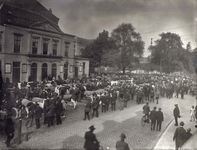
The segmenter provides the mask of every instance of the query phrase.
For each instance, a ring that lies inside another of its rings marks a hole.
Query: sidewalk
[[[177,103],[179,107],[181,115],[181,119],[180,117],[178,121],[180,123],[182,120],[185,124],[184,127],[185,129],[190,128],[191,128],[191,132],[192,134],[196,134],[197,129],[195,127],[196,123],[193,121],[194,122],[190,122],[190,114],[189,116],[190,109],[192,105],[195,106],[197,105],[195,98],[190,95],[185,95],[184,99],[179,99]],[[155,150],[168,149],[175,149],[175,142],[173,142],[173,137],[175,130],[177,127],[178,126],[174,126],[174,119],[172,119],[170,123],[165,130],[161,136],[161,137],[156,144],[153,149]],[[189,148],[188,148],[191,144],[190,145],[188,141],[187,143],[187,147],[183,146],[185,150],[186,149],[191,149]],[[193,145],[193,149],[197,149],[197,147],[194,147],[194,145]],[[196,141],[197,140],[193,138],[193,140],[194,140]]]

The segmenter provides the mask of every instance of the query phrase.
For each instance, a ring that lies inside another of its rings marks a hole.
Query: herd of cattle
[[[25,110],[27,114],[29,113],[28,106],[38,103],[41,108],[44,108],[44,105],[47,98],[54,99],[58,97],[59,97],[65,101],[67,105],[73,106],[75,110],[77,105],[77,101],[79,101],[84,97],[92,95],[94,92],[98,94],[102,93],[106,90],[102,89],[99,89],[98,86],[85,84],[63,84],[57,85],[56,81],[49,81],[45,84],[40,84],[31,82],[23,83],[18,83],[16,86],[12,87],[8,87],[5,92],[4,97],[3,103],[1,105],[1,110],[5,110],[5,108],[9,114],[10,110],[15,110],[16,118],[20,116],[19,112],[20,108],[19,105],[26,109]]]
[[[20,116],[19,111],[20,110],[19,105],[22,105],[24,107],[28,116],[28,112],[29,114],[28,106],[37,103],[39,104],[41,108],[44,108],[44,105],[47,98],[54,99],[58,97],[59,97],[65,101],[65,103],[76,108],[77,104],[77,102],[81,100],[83,98],[91,95],[95,92],[96,94],[101,95],[100,94],[108,91],[108,87],[113,86],[114,88],[116,87],[112,85],[120,85],[120,83],[126,83],[126,85],[133,85],[133,79],[129,80],[104,82],[100,82],[100,81],[88,84],[88,83],[84,84],[80,83],[76,84],[71,84],[65,83],[61,84],[57,84],[58,82],[52,80],[44,83],[36,83],[32,82],[18,83],[17,85],[13,86],[7,86],[5,91],[3,105],[2,103],[1,110],[2,110],[6,108],[8,113],[11,110],[15,110],[16,117]],[[165,83],[165,89],[162,85],[160,88],[160,94],[163,95],[164,91],[168,97],[168,93],[172,93],[170,91],[174,91],[171,83],[167,83],[166,85]],[[146,86],[144,85],[143,84],[144,87],[136,85],[136,87],[134,87],[139,89],[140,90],[135,90],[135,94],[137,94],[140,98],[144,93],[146,98],[146,93],[148,93],[149,96],[149,92],[146,92]],[[169,90],[168,89],[169,86]]]

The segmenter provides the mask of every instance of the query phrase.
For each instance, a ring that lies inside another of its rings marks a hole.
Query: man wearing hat
[[[130,150],[128,143],[127,143],[124,141],[126,137],[124,133],[123,132],[120,136],[120,138],[121,140],[116,142],[116,149],[119,150]]]
[[[180,127],[176,128],[173,138],[173,141],[175,141],[175,149],[178,150],[178,148],[182,148],[180,147],[184,144],[186,132],[184,128],[183,129],[184,123],[185,122],[180,122]]]
[[[90,131],[87,131],[85,134],[85,139],[84,148],[87,150],[95,150],[99,149],[99,142],[96,137],[96,135],[92,132],[96,129],[95,128],[93,125],[89,127]]]
[[[156,120],[157,115],[156,108],[155,106],[151,112],[150,112],[151,126],[151,130],[155,130]]]
[[[175,120],[175,126],[178,126],[178,117],[180,117],[180,111],[178,105],[179,104],[175,104],[175,109],[174,107],[173,113]]]
[[[164,122],[164,116],[162,110],[161,112],[161,108],[160,107],[158,112],[157,110],[157,112],[156,116],[157,114],[156,119],[157,124],[156,127],[157,131],[160,131],[161,130],[162,122],[163,120]]]

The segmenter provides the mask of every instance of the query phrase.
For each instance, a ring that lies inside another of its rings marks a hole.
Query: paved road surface
[[[174,104],[178,104],[181,112],[182,117],[179,119],[184,121],[186,123],[185,127],[189,124],[195,124],[194,122],[190,122],[189,111],[192,105],[196,106],[196,102],[195,98],[187,94],[184,99],[176,98],[169,99],[165,98],[160,98],[159,104],[154,103],[150,103],[151,110],[154,106],[161,107],[164,114],[164,120],[161,131],[150,131],[150,124],[146,124],[145,126],[141,126],[142,108],[144,104],[136,104],[136,102],[131,100],[128,103],[128,107],[121,111],[117,110],[113,112],[110,110],[105,113],[100,113],[99,118],[94,118],[89,121],[83,121],[83,109],[84,105],[82,104],[74,111],[70,111],[66,118],[61,125],[57,125],[49,128],[43,125],[40,129],[37,130],[33,128],[30,131],[31,133],[28,141],[24,141],[24,136],[22,140],[22,144],[18,145],[16,143],[16,139],[12,141],[13,148],[28,149],[83,149],[84,138],[84,134],[88,129],[89,126],[94,125],[96,129],[94,132],[101,144],[105,149],[115,149],[115,143],[120,139],[119,137],[121,133],[125,133],[127,137],[125,142],[128,142],[131,149],[170,149],[174,148],[174,142],[172,141],[172,137],[175,129],[173,117],[172,113],[174,108]],[[6,148],[4,144],[1,144],[0,148]],[[192,128],[193,133],[195,129]],[[168,139],[165,138],[168,137]]]

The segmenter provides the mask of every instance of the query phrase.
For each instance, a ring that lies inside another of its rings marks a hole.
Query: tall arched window
[[[44,80],[47,76],[47,67],[48,67],[46,63],[45,62],[42,66],[42,80]]]
[[[35,63],[34,62],[31,66],[31,80],[33,81],[37,81],[37,64]]]
[[[53,79],[54,76],[56,80],[57,70],[57,65],[56,64],[52,64],[52,73],[51,74]]]

